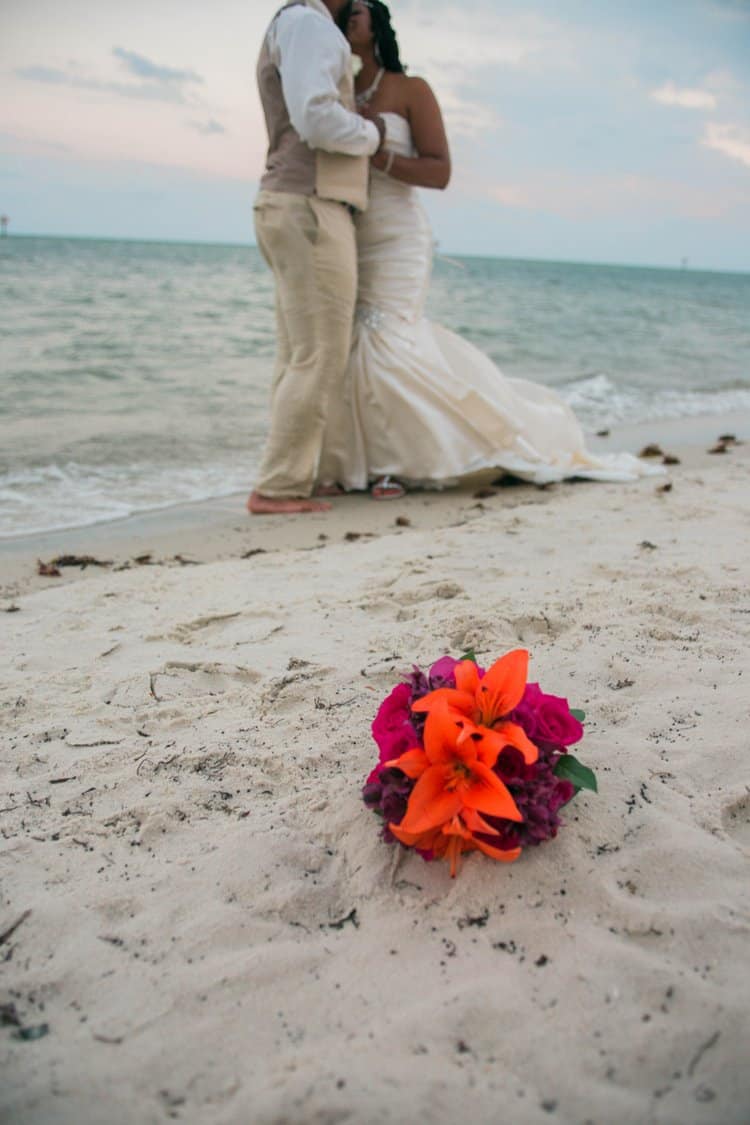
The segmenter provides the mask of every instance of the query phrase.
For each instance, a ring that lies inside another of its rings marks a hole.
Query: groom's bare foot
[[[318,500],[299,498],[276,498],[264,496],[254,490],[250,495],[247,502],[247,510],[254,515],[290,514],[329,511],[332,507],[330,503]]]

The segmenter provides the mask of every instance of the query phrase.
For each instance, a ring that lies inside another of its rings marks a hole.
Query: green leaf
[[[36,1040],[45,1037],[49,1032],[49,1026],[47,1023],[39,1024],[41,1025],[21,1027],[13,1033],[13,1037],[19,1040],[26,1041]]]
[[[477,663],[477,659],[474,650],[470,648],[458,659],[462,661],[468,660]]]
[[[583,723],[585,719],[585,712],[580,709],[570,709],[571,715],[580,722]]]
[[[598,793],[598,787],[596,777],[593,771],[578,761],[572,754],[566,753],[560,757],[554,769],[554,774],[558,777],[568,780],[575,786],[577,790],[586,789]]]

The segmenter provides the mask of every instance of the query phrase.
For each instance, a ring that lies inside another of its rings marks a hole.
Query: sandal
[[[406,488],[397,480],[385,474],[372,484],[371,489],[371,495],[374,500],[389,500],[403,498],[406,494]]]

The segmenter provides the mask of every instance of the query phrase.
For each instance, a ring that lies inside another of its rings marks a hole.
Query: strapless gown
[[[570,407],[551,389],[531,381],[504,376],[492,361],[466,340],[423,317],[432,264],[433,235],[415,189],[373,169],[369,208],[356,219],[359,272],[358,300],[350,360],[343,389],[332,398],[317,480],[324,484],[337,482],[349,490],[365,489],[372,480],[387,474],[414,485],[439,488],[479,469],[500,469],[539,485],[574,477],[611,481],[630,481],[655,469],[627,453],[597,456],[587,451],[582,430]],[[402,155],[414,155],[408,122],[399,115],[387,113],[388,147]]]

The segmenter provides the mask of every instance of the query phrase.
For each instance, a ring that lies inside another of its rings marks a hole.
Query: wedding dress
[[[368,210],[356,216],[359,275],[358,301],[350,360],[342,393],[335,394],[329,405],[328,425],[317,479],[323,484],[338,483],[348,490],[365,489],[372,480],[387,475],[417,486],[440,487],[476,470],[496,468],[540,485],[573,477],[612,481],[629,481],[655,470],[629,454],[595,455],[586,450],[583,433],[572,411],[553,390],[534,382],[504,376],[493,362],[473,345],[423,317],[430,277],[433,237],[416,189],[373,169]],[[400,155],[415,156],[408,121],[399,115],[387,112],[388,147]]]

